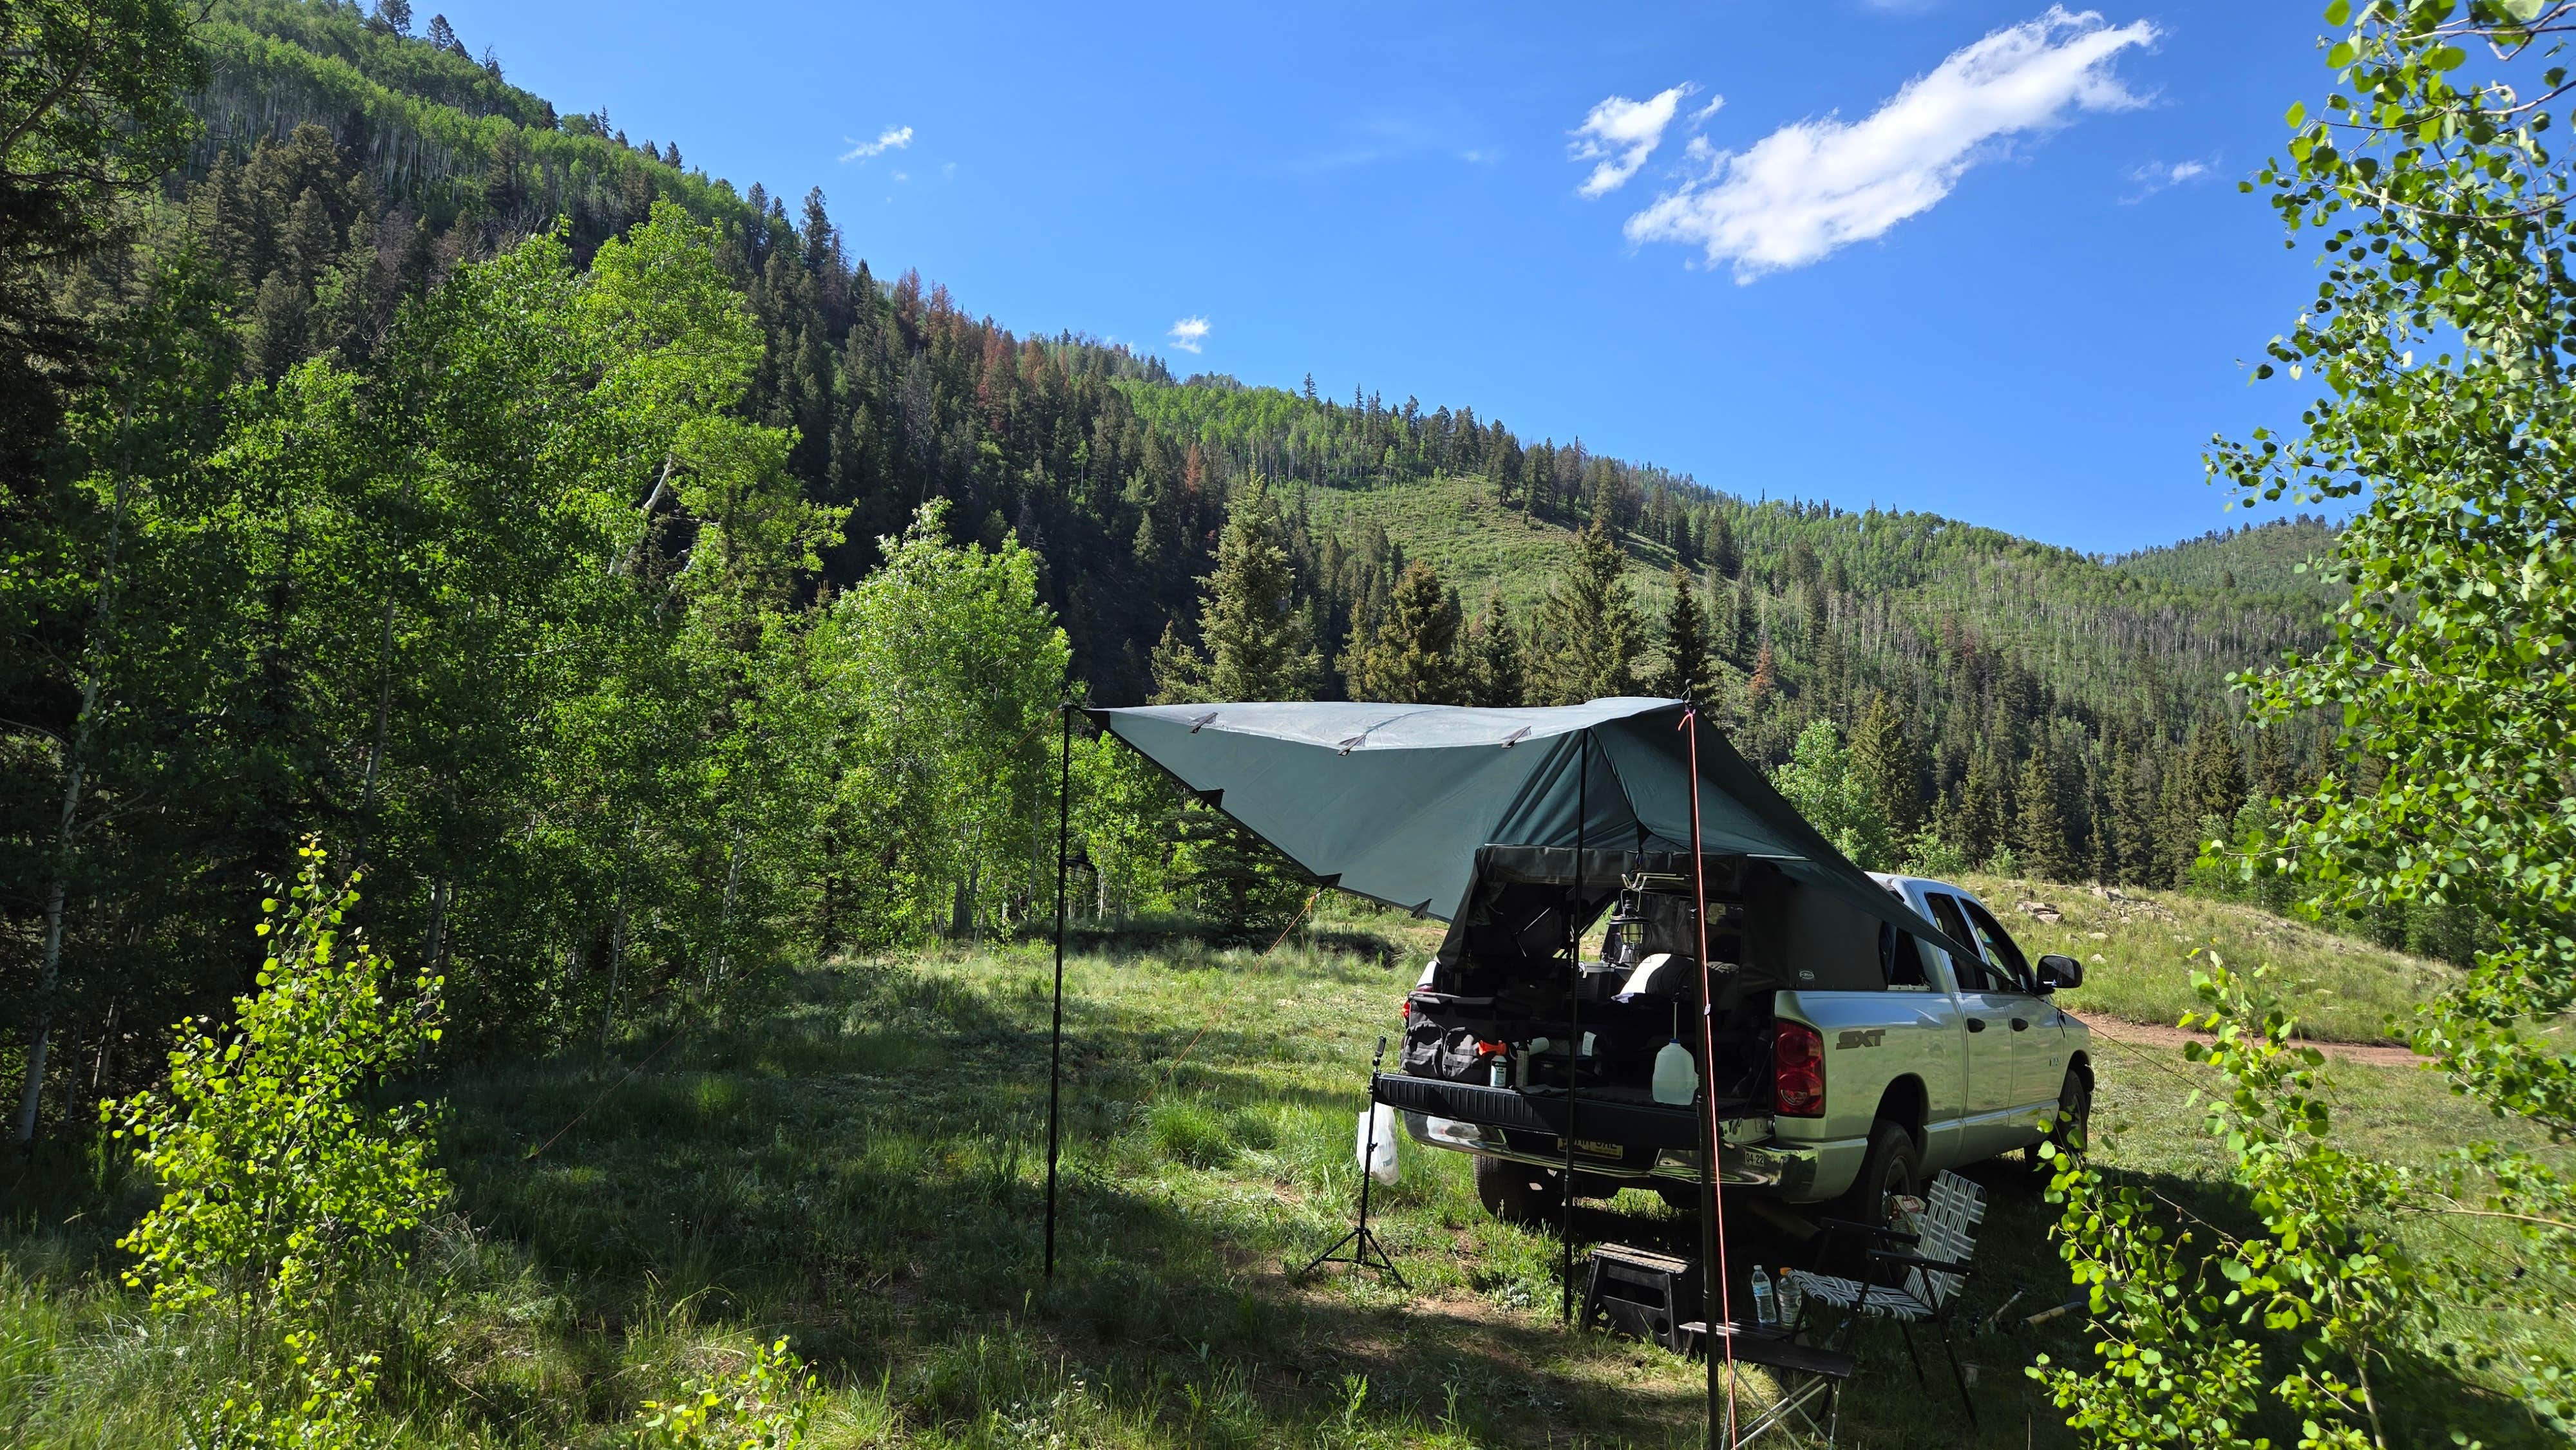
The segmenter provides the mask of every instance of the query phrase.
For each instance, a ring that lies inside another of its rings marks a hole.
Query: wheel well
[[[2096,1086],[2095,1078],[2088,1055],[2080,1052],[2070,1056],[2069,1063],[2070,1070],[2078,1074],[2088,1092]]]
[[[1928,1108],[1928,1095],[1921,1079],[1907,1074],[1892,1081],[1884,1091],[1874,1116],[1874,1121],[1891,1121],[1904,1128],[1915,1141],[1918,1151],[1923,1147]]]

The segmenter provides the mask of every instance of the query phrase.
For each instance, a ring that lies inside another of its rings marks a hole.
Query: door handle
[[[1986,1031],[1987,1023],[1985,1019],[1970,1016],[1966,1020],[1966,1028],[1970,1033]]]
[[[2011,1018],[2011,1028],[2017,1032],[2027,1030],[2029,1024],[2027,1020],[2019,1017]]]

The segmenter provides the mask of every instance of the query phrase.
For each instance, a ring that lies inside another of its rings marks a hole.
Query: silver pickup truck
[[[2089,1028],[2054,1004],[2054,992],[2081,984],[2081,965],[2060,955],[2029,962],[1986,904],[1952,883],[1884,874],[1872,878],[1941,932],[1938,940],[1858,917],[1854,926],[1766,907],[1753,882],[1710,905],[1711,970],[1691,972],[1675,913],[1690,913],[1679,879],[1629,875],[1615,899],[1601,961],[1539,960],[1546,924],[1528,937],[1528,965],[1499,973],[1463,967],[1478,939],[1458,931],[1407,997],[1405,1072],[1381,1077],[1377,1097],[1398,1107],[1415,1142],[1474,1154],[1480,1198],[1500,1218],[1534,1222],[1559,1202],[1570,1135],[1577,1196],[1604,1197],[1624,1186],[1657,1187],[1678,1205],[1694,1204],[1701,1177],[1695,1022],[1702,990],[1716,1002],[1722,1183],[1791,1205],[1840,1201],[1839,1216],[1875,1221],[1887,1195],[1913,1191],[1934,1172],[2083,1133],[2093,1084]],[[1655,1059],[1676,1049],[1692,1053],[1690,1087],[1657,1086]],[[1491,919],[1500,923],[1549,887],[1537,880],[1516,899],[1493,887]],[[1789,924],[1763,934],[1766,911]],[[1577,909],[1584,922],[1598,917],[1588,898]]]

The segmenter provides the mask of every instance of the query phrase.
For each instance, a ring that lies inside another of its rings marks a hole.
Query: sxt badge
[[[1886,1029],[1847,1029],[1840,1032],[1836,1045],[1837,1050],[1881,1046]]]

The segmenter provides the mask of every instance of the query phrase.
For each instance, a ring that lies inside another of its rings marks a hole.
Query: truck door
[[[1915,1072],[1924,1085],[1926,1099],[1924,1169],[1928,1173],[1965,1161],[1962,1137],[1966,1115],[1967,1045],[1963,1010],[1949,983],[1939,950],[1911,933],[1891,930],[1887,934],[1885,1015],[1891,1027],[1887,1041],[1899,1050],[1894,1059],[1900,1070]]]
[[[2010,1149],[2020,1141],[2013,1122],[2018,1105],[2014,1040],[2017,1035],[2012,1029],[2013,1003],[2008,984],[1980,957],[1946,950],[1941,953],[1951,970],[1963,1016],[1967,1080],[1960,1143],[1962,1161],[1975,1161]],[[1926,896],[1933,922],[1963,947],[1980,945],[1958,898],[1945,893],[1929,892]]]
[[[1960,902],[1988,968],[2002,981],[1992,998],[2003,1011],[2014,1053],[2014,1105],[2023,1117],[2019,1125],[2025,1139],[2035,1137],[2045,1126],[2040,1110],[2056,1104],[2063,1079],[2063,1035],[2053,1003],[2037,994],[2035,977],[2024,955],[1998,921],[1977,901],[1963,897]]]

